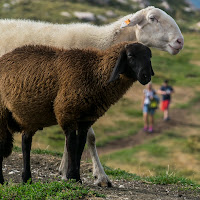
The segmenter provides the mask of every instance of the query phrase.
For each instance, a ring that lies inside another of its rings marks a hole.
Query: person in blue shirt
[[[162,112],[163,110],[164,116],[165,117],[163,117],[165,121],[168,121],[170,119],[169,116],[169,107],[171,100],[171,94],[174,93],[174,89],[169,85],[168,84],[168,80],[165,80],[163,83],[163,84],[159,90],[158,89],[158,94],[161,94],[162,95],[161,108]]]
[[[146,132],[152,133],[153,131],[154,120],[154,116],[156,108],[151,108],[150,105],[151,101],[156,95],[156,93],[152,86],[152,85],[151,81],[148,85],[147,83],[147,88],[143,90],[143,95],[144,93],[142,103],[143,112],[144,128],[143,130]]]

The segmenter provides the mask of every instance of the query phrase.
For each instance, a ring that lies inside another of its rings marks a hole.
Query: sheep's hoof
[[[58,169],[60,170],[58,170],[60,175],[62,175],[62,176],[67,174],[67,171],[61,168]]]
[[[80,177],[74,178],[69,178],[65,176],[61,176],[63,177],[61,179],[65,181],[72,180],[76,181],[77,182],[82,184],[82,179],[81,181]]]
[[[0,184],[4,185],[2,184],[4,184],[4,179],[2,178],[0,178]]]
[[[27,183],[31,184],[32,183],[31,172],[27,173],[23,172],[22,175],[22,177],[23,183]]]
[[[112,187],[112,183],[111,182],[108,178],[109,177],[100,177],[102,178],[98,178],[95,182],[95,185],[98,185],[100,187]]]

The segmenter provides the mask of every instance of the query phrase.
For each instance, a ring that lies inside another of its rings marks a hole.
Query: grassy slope
[[[185,46],[183,51],[178,55],[173,57],[163,52],[155,51],[153,53],[153,63],[156,74],[154,81],[156,83],[160,83],[160,81],[166,78],[169,78],[175,87],[176,94],[175,94],[173,99],[174,101],[172,107],[177,108],[184,109],[187,114],[186,118],[188,121],[169,129],[163,134],[150,141],[145,142],[145,144],[132,148],[123,150],[104,157],[102,159],[106,164],[113,167],[117,166],[122,169],[124,169],[142,176],[157,175],[165,172],[169,169],[178,175],[184,176],[200,182],[199,168],[200,160],[199,154],[200,148],[199,126],[200,115],[199,111],[200,107],[200,89],[199,85],[200,79],[200,66],[199,57],[200,51],[198,47],[200,43],[200,39],[198,34],[185,34]],[[181,116],[177,120],[181,122]]]
[[[64,182],[49,181],[51,182],[43,183],[38,182],[30,184],[15,184],[11,182],[2,186],[0,184],[0,199],[97,199],[94,197],[105,197],[105,196],[94,191],[72,181]],[[141,183],[156,184],[167,185],[172,184],[176,184],[177,190],[188,190],[194,192],[194,194],[199,193],[199,189],[200,185],[195,183],[192,181],[183,177],[179,177],[171,173],[163,173],[158,176],[146,177],[144,178],[132,173],[127,173],[126,171],[118,169],[113,169],[108,167],[104,167],[106,172],[112,180],[119,180],[123,179],[129,182],[135,180]],[[31,153],[41,154],[45,154],[46,159],[50,154],[55,156],[60,155],[54,152],[42,150],[36,150]],[[13,151],[21,152],[20,148],[15,147]],[[91,177],[91,173],[87,175]],[[103,191],[99,192],[102,193]]]
[[[8,185],[4,184],[2,187],[0,184],[0,199],[12,199],[19,200],[24,199],[28,200],[28,199],[32,200],[32,199],[36,200],[45,199],[86,199],[90,198],[93,199],[96,197],[104,197],[104,195],[101,195],[93,191],[92,191],[88,188],[86,188],[79,184],[75,183],[72,181],[65,182],[63,181],[61,182],[55,182],[43,183],[41,184],[40,182],[29,184],[17,184],[9,183]]]
[[[196,92],[199,92],[198,84],[200,79],[200,65],[198,56],[200,52],[199,47],[200,41],[199,34],[193,34],[185,33],[185,47],[181,54],[174,56],[169,55],[165,52],[153,50],[153,57],[152,61],[156,74],[153,82],[159,84],[165,78],[169,78],[175,87],[177,92],[174,99],[174,107],[178,106],[185,109],[194,109],[192,115],[192,119],[199,119],[199,115],[195,108],[191,108],[187,103],[192,104],[189,98],[194,98]],[[182,156],[180,157],[191,158],[195,167],[199,164],[198,148],[193,149],[193,154],[189,151],[185,152],[184,142],[192,148],[194,147],[193,143],[198,146],[199,142],[197,135],[198,133],[197,129],[190,127],[186,128],[180,127],[174,130],[171,130],[164,135],[159,137],[143,146],[129,150],[124,150],[123,154],[120,152],[110,156],[109,161],[104,158],[105,162],[113,165],[117,162],[116,158],[120,159],[124,158],[124,166],[128,166],[127,169],[131,168],[133,163],[135,167],[135,162],[142,163],[142,174],[149,170],[154,174],[156,170],[161,171],[166,171],[168,165],[167,161],[174,152],[179,152]],[[84,2],[74,1],[67,1],[61,0],[53,1],[34,1],[26,0],[6,8],[2,5],[11,1],[3,0],[0,3],[0,18],[26,18],[36,20],[43,20],[58,23],[66,23],[79,21],[73,15],[73,11],[88,11],[95,12],[96,15],[100,14],[104,16],[107,10],[115,11],[116,17],[110,17],[106,23],[114,21],[119,17],[138,10],[132,8],[128,5],[122,6],[113,1],[105,7]],[[134,134],[142,127],[142,115],[140,106],[142,91],[142,87],[136,84],[127,94],[122,100],[109,110],[107,114],[94,126],[97,138],[97,145],[104,145],[110,141]],[[56,126],[43,130],[34,137],[34,147],[46,149],[56,149],[62,152],[64,138],[59,128]],[[183,5],[181,0],[177,1],[173,1],[169,0],[171,6],[175,9],[167,13],[178,19],[181,17],[184,21],[177,20],[184,30],[189,25],[196,21],[198,14],[189,14],[183,12]],[[181,168],[171,166],[175,171],[186,176],[193,178],[194,170],[189,170],[185,168],[185,172]],[[72,16],[68,18],[60,15],[61,11],[68,11]],[[139,156],[135,156],[136,152],[143,155],[146,160],[144,164]],[[175,154],[173,158],[170,162],[176,161],[177,165],[181,166]],[[151,4],[157,6],[160,1],[150,0]],[[133,160],[125,160],[127,153]],[[185,91],[190,94],[190,97],[185,97]],[[162,157],[157,154],[157,149],[161,152]],[[187,133],[191,131],[193,135],[191,136]],[[18,139],[16,144],[21,145]],[[100,24],[98,20],[93,23]],[[199,181],[200,177],[194,178]],[[133,170],[131,171],[138,172],[138,170]],[[149,160],[150,157],[154,158]],[[158,163],[163,163],[162,165]]]

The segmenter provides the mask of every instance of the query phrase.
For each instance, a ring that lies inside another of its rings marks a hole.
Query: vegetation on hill
[[[200,92],[200,63],[199,59],[200,51],[200,34],[197,32],[193,33],[194,27],[200,17],[200,13],[193,10],[187,10],[188,6],[185,1],[179,0],[167,0],[171,9],[166,9],[162,4],[163,1],[149,0],[147,5],[153,5],[162,9],[174,17],[184,33],[185,43],[184,49],[177,56],[172,56],[164,52],[152,49],[153,53],[152,63],[156,75],[153,79],[155,89],[158,89],[163,80],[167,78],[174,87],[175,91],[172,103],[172,109],[176,109],[180,113],[176,119],[172,116],[172,120],[180,122],[175,126],[169,126],[168,130],[162,131],[162,134],[135,147],[121,150],[113,152],[109,155],[102,155],[102,161],[108,166],[120,168],[135,173],[133,174],[118,169],[114,170],[111,168],[106,167],[107,174],[113,177],[128,179],[138,179],[159,184],[168,184],[181,182],[180,177],[187,177],[183,182],[188,178],[200,182],[199,170],[200,160],[199,154],[200,150],[199,124],[200,116],[199,112]],[[67,1],[63,0],[59,0],[55,1],[51,0],[2,0],[0,3],[0,18],[7,18],[41,20],[56,23],[87,22],[89,19],[79,19],[75,15],[75,11],[84,12],[89,12],[94,14],[94,20],[88,21],[94,24],[106,24],[114,21],[120,17],[139,10],[141,5],[131,0],[117,1],[113,0],[101,1],[95,0],[71,0]],[[142,120],[141,99],[143,87],[136,83],[126,95],[101,118],[94,126],[97,139],[97,146],[103,147],[114,141],[119,141],[123,138],[128,138],[138,133],[141,129],[143,125]],[[62,131],[57,125],[40,131],[34,136],[33,145],[33,149],[38,148],[50,150],[58,150],[53,154],[61,156],[63,150],[64,138]],[[25,187],[30,191],[33,189],[21,185],[10,187],[10,191],[5,185],[0,192],[4,191],[4,194],[0,193],[0,196],[9,194],[17,195],[11,191],[19,191],[22,195]],[[76,193],[78,197],[90,194],[91,191],[83,189],[82,193]],[[15,137],[17,146],[21,146],[21,135]],[[157,122],[161,119],[163,113],[157,112],[156,118]],[[60,189],[57,194],[64,189],[57,183],[52,183],[53,188],[54,184]],[[44,185],[40,192],[46,191],[46,198],[49,194]],[[188,181],[188,185],[195,185],[196,188],[200,186],[192,182]],[[36,183],[33,187],[35,191],[39,188]],[[45,152],[44,150],[34,150],[38,153]]]
[[[67,0],[69,1],[61,0],[54,1],[52,0],[12,0],[2,0],[0,3],[0,18],[4,18],[27,19],[47,21],[57,23],[68,23],[81,21],[84,22],[89,20],[87,18],[81,20],[77,18],[75,12],[90,12],[94,15],[92,20],[89,22],[96,24],[106,24],[110,22],[114,21],[121,16],[128,14],[133,13],[142,8],[151,5],[160,8],[164,10],[170,15],[174,17],[183,30],[191,29],[191,25],[197,23],[200,18],[200,14],[198,11],[191,9],[187,1],[177,0],[166,0],[164,4],[162,0],[145,0],[141,1],[123,0],[119,1],[115,0],[106,0],[102,1],[96,0]]]

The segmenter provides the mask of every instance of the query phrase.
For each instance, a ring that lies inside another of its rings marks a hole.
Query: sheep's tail
[[[11,131],[9,131],[8,127],[8,123],[9,111],[2,106],[0,102],[0,157],[7,157],[11,154],[13,146],[13,135]]]

